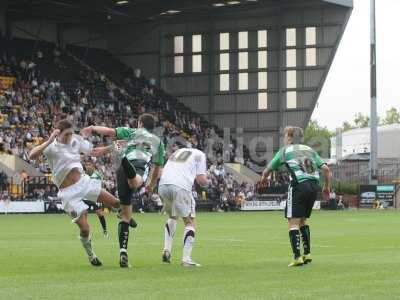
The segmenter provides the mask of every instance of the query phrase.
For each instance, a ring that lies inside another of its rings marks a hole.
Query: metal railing
[[[368,161],[357,161],[353,162],[343,162],[330,166],[334,180],[337,181],[349,183],[368,184],[369,180],[370,170]],[[389,162],[380,162],[378,165],[377,175],[379,183],[392,183],[396,180],[400,178],[400,161],[393,162],[387,161]]]
[[[33,193],[36,190],[41,189],[45,190],[49,188],[54,192],[57,188],[52,181],[50,177],[44,176],[32,176],[34,177],[29,177],[25,179],[21,182],[16,180],[12,177],[2,179],[0,183],[0,193],[7,192],[8,195],[16,197]]]

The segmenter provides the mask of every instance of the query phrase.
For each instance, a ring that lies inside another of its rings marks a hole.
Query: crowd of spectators
[[[118,86],[107,78],[106,74],[99,73],[81,62],[76,70],[76,80],[73,84],[45,76],[39,66],[45,55],[54,56],[50,61],[59,69],[70,68],[62,60],[63,52],[58,46],[50,53],[45,53],[38,49],[32,59],[23,58],[19,59],[6,53],[1,54],[0,67],[0,75],[14,78],[14,82],[0,93],[0,152],[17,155],[34,166],[40,171],[49,175],[51,170],[44,158],[31,162],[27,156],[31,148],[43,142],[50,134],[54,123],[63,115],[68,115],[78,129],[93,124],[112,127],[123,126],[136,127],[138,115],[148,111],[155,116],[158,134],[162,135],[166,145],[172,146],[174,139],[178,137],[184,138],[188,146],[204,150],[208,154],[212,184],[207,192],[207,197],[215,202],[215,210],[236,209],[244,199],[251,199],[254,195],[254,187],[249,184],[240,184],[233,180],[232,174],[225,174],[223,160],[231,162],[237,161],[246,162],[236,157],[235,142],[231,140],[227,148],[223,148],[224,142],[217,133],[217,128],[211,126],[168,94],[157,88],[155,79],[146,80],[140,70],[126,69],[122,86]],[[113,155],[111,154],[97,159],[96,164],[104,176],[104,185],[112,194],[116,192]],[[37,189],[23,197],[48,198],[45,190]],[[110,144],[111,140],[105,137],[95,136],[91,139],[95,145]],[[201,193],[197,198],[204,198]]]
[[[254,185],[245,182],[241,183],[241,184],[234,179],[233,174],[227,173],[224,167],[223,161],[224,160],[220,159],[209,168],[209,175],[211,179],[211,183],[208,189],[209,197],[213,200],[214,204],[214,210],[219,211],[226,211],[230,210],[233,211],[238,210],[245,201],[249,201],[253,200],[254,196]]]

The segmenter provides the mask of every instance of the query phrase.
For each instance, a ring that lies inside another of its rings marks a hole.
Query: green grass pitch
[[[95,215],[90,216],[94,248],[104,265],[100,268],[91,268],[77,237],[77,230],[65,215],[0,215],[0,299],[106,299],[110,300],[131,299],[378,299],[400,299],[399,271],[400,261],[400,215],[393,211],[348,211],[344,212],[314,212],[311,225],[313,264],[289,270],[290,251],[288,241],[287,226],[281,212],[215,213],[199,213],[197,234],[193,257],[204,266],[197,269],[184,269],[179,265],[182,245],[182,227],[180,223],[176,234],[172,265],[163,265],[160,258],[163,239],[163,227],[165,216],[154,214],[135,215],[140,224],[138,229],[132,232],[129,244],[130,260],[134,267],[130,269],[120,269],[118,265],[118,246],[116,233],[117,221],[115,215],[108,215],[107,219],[112,237],[109,241],[102,237],[99,223]]]

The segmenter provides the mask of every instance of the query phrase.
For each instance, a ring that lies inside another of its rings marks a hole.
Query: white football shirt
[[[77,168],[82,174],[84,173],[80,155],[82,153],[86,155],[90,154],[94,146],[88,141],[84,139],[79,135],[73,134],[70,144],[63,144],[55,140],[46,148],[43,152],[47,159],[49,163],[50,167],[52,171],[54,183],[59,187],[62,183],[68,174],[72,169]]]
[[[169,159],[163,169],[160,181],[160,185],[172,184],[186,190],[191,192],[194,181],[197,175],[206,174],[207,169],[206,166],[206,158],[205,154],[201,151],[196,149],[188,148],[183,148],[174,152]]]

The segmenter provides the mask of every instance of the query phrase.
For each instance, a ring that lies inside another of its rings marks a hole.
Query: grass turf
[[[130,235],[129,250],[132,269],[120,269],[118,265],[117,218],[113,215],[107,215],[107,221],[112,237],[109,241],[102,237],[99,223],[95,215],[89,216],[93,234],[94,249],[105,265],[99,269],[91,267],[77,237],[77,230],[65,215],[0,215],[0,299],[184,299],[400,299],[399,273],[400,251],[400,215],[393,211],[348,211],[344,212],[317,212],[313,215],[311,228],[313,264],[291,270],[286,266],[291,258],[286,224],[281,212],[219,213],[198,213],[198,228],[193,257],[204,266],[197,269],[183,269],[179,264],[182,242],[182,224],[179,225],[175,238],[172,265],[163,265],[160,260],[163,237],[163,224],[166,217],[155,214],[135,215],[140,226]]]

